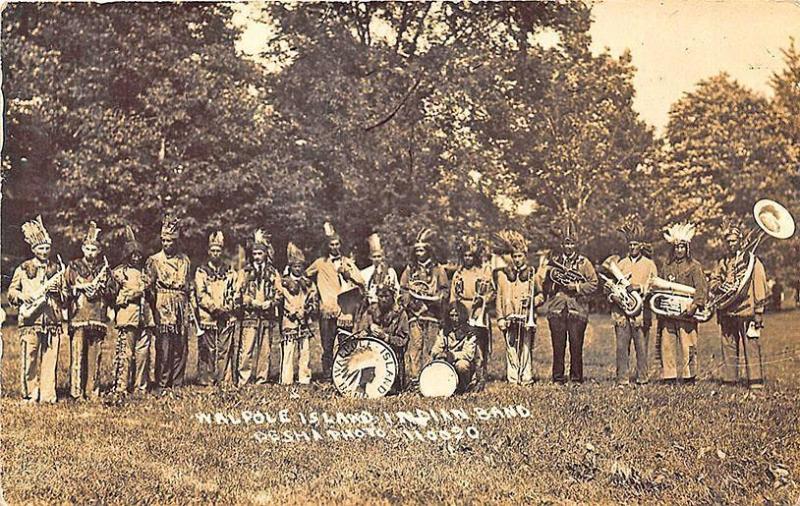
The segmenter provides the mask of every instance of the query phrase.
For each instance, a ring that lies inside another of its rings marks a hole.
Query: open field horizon
[[[767,315],[764,339],[767,385],[763,393],[720,385],[719,339],[716,324],[702,324],[699,346],[700,380],[696,385],[679,387],[656,384],[618,389],[614,383],[614,339],[609,317],[592,315],[584,352],[586,383],[580,386],[557,386],[549,382],[551,349],[546,321],[540,318],[535,353],[535,367],[539,382],[526,388],[501,382],[505,360],[501,340],[495,339],[490,371],[493,378],[484,392],[446,399],[426,399],[407,394],[372,401],[339,398],[327,384],[288,388],[278,385],[219,390],[188,386],[159,399],[149,395],[118,405],[61,401],[55,406],[22,406],[18,399],[18,344],[13,327],[4,329],[3,392],[0,417],[4,492],[10,504],[63,502],[140,503],[154,504],[227,503],[251,504],[445,502],[564,504],[569,503],[757,503],[794,504],[800,495],[797,479],[800,472],[800,377],[800,310]],[[430,423],[424,427],[397,424],[396,413],[421,413],[463,410],[470,420]],[[385,432],[387,437],[330,436],[366,428],[351,418],[363,411],[375,416],[369,425]],[[457,426],[475,428],[468,437],[426,439],[429,428],[454,434]],[[59,367],[59,393],[65,396],[68,343],[62,343]],[[325,439],[283,441],[282,431],[311,433],[312,427]],[[288,423],[252,422],[252,414],[258,412],[277,419],[283,409]],[[330,414],[329,425],[303,423],[312,412]],[[107,339],[103,364],[104,382],[110,378],[111,341]],[[522,406],[529,416],[498,415],[511,406]],[[196,347],[191,343],[188,379],[195,375]],[[315,373],[319,367],[318,340],[311,355]],[[494,417],[480,417],[494,407],[500,408]],[[213,423],[203,423],[200,414],[212,415]],[[336,420],[336,412],[350,418]],[[277,364],[273,348],[273,375]]]

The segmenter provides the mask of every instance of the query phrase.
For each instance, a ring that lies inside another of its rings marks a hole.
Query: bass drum
[[[425,397],[449,397],[454,394],[458,385],[458,376],[456,370],[449,362],[442,360],[434,360],[423,368],[419,378],[419,385],[420,393]]]
[[[378,398],[387,395],[390,391],[398,374],[398,360],[390,345],[374,336],[354,337],[340,342],[339,347],[334,358],[332,370],[332,381],[337,391],[342,395],[347,397],[368,398]]]

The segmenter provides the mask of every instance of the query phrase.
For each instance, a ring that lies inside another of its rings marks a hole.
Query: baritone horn
[[[686,312],[692,303],[695,292],[695,288],[675,282],[671,282],[657,276],[652,278],[650,286],[651,290],[650,302],[650,306],[653,313],[662,316],[681,319],[695,320],[699,322],[706,322],[712,317],[712,311],[708,308],[698,308],[693,315],[687,315]]]
[[[608,300],[620,308],[625,315],[632,318],[637,316],[641,313],[644,303],[643,297],[638,291],[630,290],[631,284],[628,277],[623,273],[617,263],[620,257],[613,255],[603,262],[602,267],[610,273],[614,279],[608,277],[603,274],[598,272],[599,277],[604,281],[604,288],[608,295]]]
[[[754,205],[753,213],[757,226],[752,228],[744,238],[741,246],[737,252],[731,269],[723,283],[713,289],[709,298],[709,307],[713,309],[722,310],[735,305],[745,297],[752,277],[755,265],[755,251],[763,239],[768,236],[781,240],[793,237],[795,230],[795,222],[790,212],[783,206],[777,202],[767,199],[761,199]]]

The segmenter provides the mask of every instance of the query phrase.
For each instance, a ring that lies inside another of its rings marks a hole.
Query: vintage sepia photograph
[[[733,504],[800,505],[800,172],[800,0],[566,0],[562,1],[166,2],[10,2],[0,5],[2,136],[0,167],[0,504],[409,504],[656,505]]]

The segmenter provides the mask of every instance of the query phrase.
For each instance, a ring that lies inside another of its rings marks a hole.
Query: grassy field
[[[18,399],[18,343],[13,329],[5,329],[6,355],[2,364],[3,386],[0,417],[4,492],[9,503],[271,504],[276,503],[505,503],[796,504],[800,495],[800,408],[800,311],[769,315],[764,340],[769,385],[760,393],[719,385],[719,341],[715,324],[701,326],[700,352],[701,380],[695,386],[678,387],[653,384],[641,387],[616,388],[613,382],[614,355],[611,323],[607,317],[592,316],[585,349],[587,383],[578,387],[553,385],[548,381],[551,351],[545,321],[541,322],[535,354],[538,384],[519,388],[494,380],[483,393],[448,399],[424,399],[409,395],[372,401],[340,399],[326,385],[289,389],[276,385],[233,391],[187,387],[159,400],[149,396],[117,406],[63,401],[54,406],[22,406]],[[386,436],[337,440],[327,430],[365,429],[364,423],[316,426],[323,441],[275,442],[284,430],[311,433],[298,416],[312,412],[352,413],[368,410]],[[461,409],[471,417],[453,424],[478,431],[460,439],[426,440],[428,428],[447,430],[451,437],[458,435],[451,424],[430,422],[427,427],[389,425],[383,412]],[[201,423],[197,414],[221,412],[240,419],[245,411],[275,415],[283,409],[290,422],[271,425]],[[477,410],[520,405],[527,409],[530,416],[480,418]],[[502,378],[505,361],[500,341],[496,341],[491,370],[495,378]],[[60,393],[66,395],[67,343],[62,343],[59,377]],[[109,380],[111,344],[106,342],[105,379]],[[318,365],[318,349],[312,361]]]

